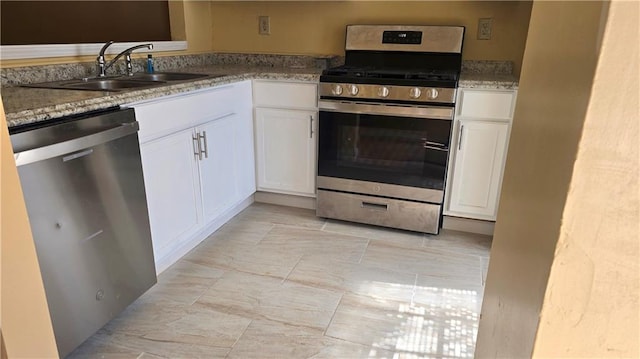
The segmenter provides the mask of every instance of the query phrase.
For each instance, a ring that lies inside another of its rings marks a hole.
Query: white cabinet
[[[200,190],[198,180],[198,171],[197,164],[194,160],[192,133],[190,128],[165,137],[143,144],[141,148],[146,193],[149,211],[153,246],[157,263],[164,253],[172,250],[197,230],[201,224],[199,216]]]
[[[496,216],[512,118],[516,95],[516,91],[473,89],[460,88],[456,108],[456,116],[454,126],[454,140],[451,142],[457,145],[451,151],[445,203],[444,215],[485,220],[495,220]]]
[[[317,133],[317,83],[309,83],[267,81],[254,81],[254,103],[256,159],[256,169],[257,189],[263,191],[313,197],[315,192]]]
[[[238,211],[237,207],[249,200],[255,189],[253,134],[253,123],[251,113],[251,83],[247,81],[188,94],[128,105],[136,110],[136,117],[140,124],[141,152],[155,259],[157,271],[161,272],[194,247]]]
[[[288,110],[261,108],[255,108],[256,146],[257,160],[256,166],[258,190],[271,191],[303,195],[313,195],[315,191],[316,143],[316,112],[307,110]]]
[[[204,220],[208,222],[214,219],[237,200],[239,192],[236,182],[236,167],[235,128],[237,119],[235,115],[228,115],[197,127],[196,132],[201,138],[203,157],[199,162],[203,212]]]

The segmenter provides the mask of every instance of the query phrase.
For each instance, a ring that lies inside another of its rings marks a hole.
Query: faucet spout
[[[104,54],[108,47],[112,45],[115,41],[107,41],[100,50],[96,60],[97,61],[98,73],[100,77],[106,76],[105,75],[106,70],[105,65],[105,59]]]
[[[153,49],[153,44],[151,43],[138,45],[128,48],[124,50],[118,54],[111,60],[106,64],[104,58],[104,53],[107,48],[114,42],[112,41],[106,43],[100,51],[97,60],[98,64],[99,72],[98,76],[102,77],[106,76],[106,70],[110,68],[120,57],[125,56],[126,63],[127,69],[127,73],[129,76],[133,75],[132,65],[131,60],[131,53],[136,50],[141,49]]]

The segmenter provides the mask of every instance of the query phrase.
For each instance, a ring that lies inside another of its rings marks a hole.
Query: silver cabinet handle
[[[194,143],[194,154],[197,160],[202,160],[202,156],[201,145],[199,140],[200,136],[198,132],[196,132],[196,133],[192,138],[192,139]]]
[[[461,150],[461,148],[463,132],[464,125],[461,124],[460,132],[458,142],[458,150]]]
[[[311,115],[309,116],[310,120],[310,138],[313,138],[313,132],[314,134],[313,128],[313,124],[314,118],[313,120],[313,115]]]
[[[202,131],[202,135],[199,135],[199,139],[202,139],[203,141],[203,145],[201,153],[203,153],[205,158],[208,158],[208,145],[207,140],[206,131]]]

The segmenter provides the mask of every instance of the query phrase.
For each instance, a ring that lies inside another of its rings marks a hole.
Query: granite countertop
[[[107,108],[124,104],[211,87],[244,80],[255,79],[265,79],[311,81],[317,81],[321,73],[321,69],[313,68],[275,67],[265,67],[246,65],[211,65],[182,68],[178,70],[168,70],[164,72],[178,72],[203,73],[224,76],[177,83],[169,83],[158,87],[117,92],[69,90],[50,89],[19,87],[10,87],[2,88],[1,96],[4,104],[8,127],[28,124],[69,115]]]
[[[180,72],[201,73],[224,76],[168,84],[157,87],[114,92],[49,89],[5,86],[1,90],[8,126],[13,127],[85,112],[92,111],[155,98],[251,79],[263,79],[309,81],[318,81],[322,70],[318,67],[301,65],[295,61],[291,63],[281,62],[279,66],[264,66],[246,60],[244,65],[230,64],[226,63],[211,65],[180,66],[178,70],[167,68],[163,72]],[[494,61],[469,61],[464,63],[458,87],[492,89],[518,89],[518,79],[511,74],[511,67],[509,63]],[[228,61],[238,61],[237,57],[233,57]]]

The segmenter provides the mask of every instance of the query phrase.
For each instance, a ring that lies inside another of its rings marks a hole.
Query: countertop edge
[[[297,69],[279,68],[261,69],[253,71],[245,69],[221,76],[192,81],[170,84],[152,88],[119,92],[95,92],[91,94],[85,94],[88,98],[79,100],[71,99],[67,102],[36,108],[6,113],[8,128],[31,124],[61,117],[149,100],[161,97],[199,90],[247,80],[287,80],[309,82],[319,81],[320,71],[316,69]],[[459,83],[459,88],[471,88],[505,90],[518,90],[518,79],[511,75],[482,74],[472,73],[462,73]],[[58,95],[71,94],[72,90],[56,90]],[[197,72],[210,72],[205,69]]]
[[[312,73],[289,73],[274,71],[272,72],[249,72],[226,75],[218,77],[166,85],[152,88],[119,92],[101,92],[97,97],[81,100],[76,100],[44,107],[6,113],[8,128],[25,125],[85,112],[99,110],[157,98],[172,95],[225,85],[231,83],[258,79],[275,80],[318,81],[320,74]],[[56,90],[66,92],[75,90]]]

